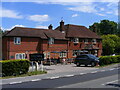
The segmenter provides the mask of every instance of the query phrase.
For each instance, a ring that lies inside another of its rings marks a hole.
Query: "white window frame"
[[[97,56],[98,55],[98,51],[96,49],[95,51],[95,56]]]
[[[73,43],[79,43],[79,38],[73,38]]]
[[[49,44],[54,44],[54,38],[49,38],[48,41]]]
[[[85,39],[84,42],[86,44],[88,44],[88,39]]]
[[[44,59],[47,59],[47,53],[44,52],[43,55],[44,53]]]
[[[92,39],[92,43],[95,44],[96,44],[96,39]]]
[[[65,52],[63,52],[59,54],[60,59],[62,57],[66,57],[67,55],[67,53]]]
[[[14,37],[14,44],[21,44],[21,37]]]
[[[78,55],[74,54],[78,52],[78,50],[73,50],[73,55],[74,57]]]
[[[25,53],[16,53],[15,55],[15,59],[25,59],[26,55]]]
[[[50,52],[48,52],[47,55],[47,57],[51,58],[50,57]]]

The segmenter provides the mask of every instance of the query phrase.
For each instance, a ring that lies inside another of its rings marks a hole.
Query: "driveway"
[[[76,65],[72,63],[73,64],[61,65],[62,64],[48,66],[44,66],[44,67],[47,71],[49,73],[54,73],[67,72],[78,72],[88,70],[93,70],[97,68],[93,67],[89,67],[91,66],[86,67],[82,66],[81,67],[77,67]]]

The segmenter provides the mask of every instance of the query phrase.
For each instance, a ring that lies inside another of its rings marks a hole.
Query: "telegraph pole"
[[[0,27],[0,60],[2,60],[2,31]]]

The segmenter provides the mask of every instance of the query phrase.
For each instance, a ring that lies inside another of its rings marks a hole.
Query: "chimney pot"
[[[48,27],[48,29],[51,29],[51,31],[53,27],[51,23]]]
[[[64,22],[65,21],[61,20],[60,25],[60,31],[64,31]]]

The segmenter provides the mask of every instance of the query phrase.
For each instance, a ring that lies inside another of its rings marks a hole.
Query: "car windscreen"
[[[95,56],[90,54],[89,57],[94,59],[98,58]]]

